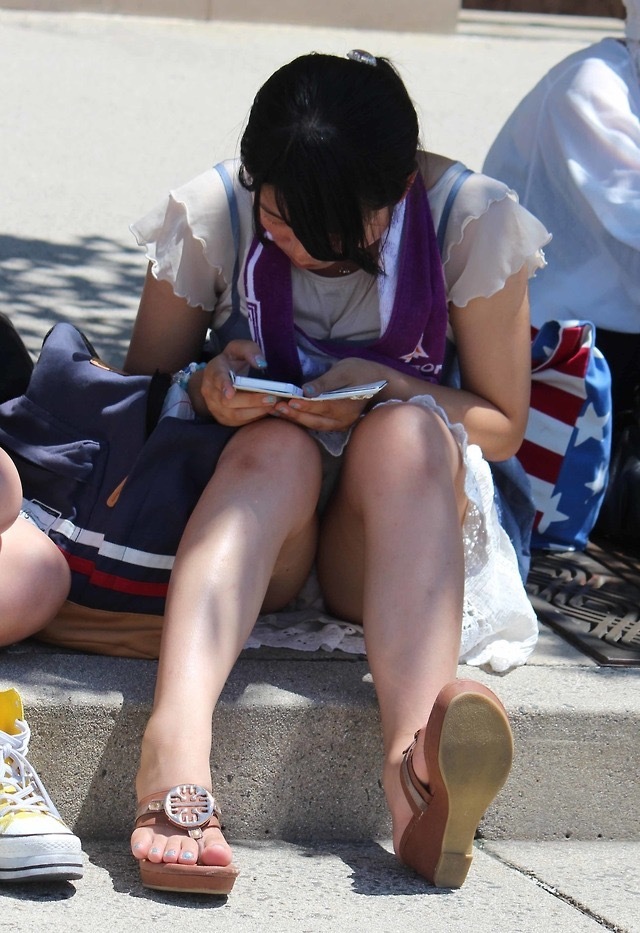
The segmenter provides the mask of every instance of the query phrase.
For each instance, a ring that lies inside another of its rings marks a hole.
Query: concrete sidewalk
[[[395,60],[421,113],[423,144],[479,168],[497,131],[519,99],[551,65],[573,51],[610,33],[623,34],[619,21],[561,17],[531,17],[461,16],[458,33],[446,35],[166,20],[148,18],[12,12],[0,9],[0,59],[2,66],[0,105],[0,210],[2,215],[0,306],[9,311],[34,354],[53,321],[67,318],[81,325],[103,356],[116,364],[122,359],[145,271],[145,260],[127,228],[174,187],[236,152],[242,127],[256,89],[276,67],[297,55],[314,50],[338,53],[360,46]]]
[[[477,850],[466,886],[455,892],[425,887],[420,878],[404,870],[390,853],[388,844],[343,844],[300,846],[278,842],[247,842],[236,845],[236,856],[243,869],[230,898],[182,897],[141,888],[131,858],[121,844],[90,840],[85,846],[87,874],[81,881],[69,884],[4,887],[0,892],[0,930],[15,933],[80,933],[100,929],[138,933],[202,933],[203,929],[224,933],[425,933],[616,933],[637,931],[638,845],[618,843],[490,843]]]
[[[75,885],[0,887],[0,930],[79,932],[106,923],[115,929],[200,930],[204,920],[217,930],[332,931],[485,931],[495,933],[616,930],[640,931],[640,836],[637,777],[640,772],[640,698],[637,669],[601,668],[545,628],[533,662],[502,678],[463,668],[459,673],[486,681],[502,696],[513,722],[518,754],[511,779],[485,819],[469,881],[460,892],[436,892],[397,865],[388,852],[388,823],[379,782],[380,740],[375,700],[365,661],[265,652],[241,659],[222,700],[214,768],[242,874],[229,901],[182,900],[142,890],[127,848],[139,738],[151,705],[155,664],[56,652],[29,642],[0,652],[0,689],[14,684],[22,691],[33,732],[31,757],[65,816],[83,837],[88,875]],[[254,91],[275,67],[302,52],[367,48],[396,61],[420,110],[425,144],[478,168],[499,126],[519,99],[553,63],[605,34],[623,34],[620,22],[566,18],[462,16],[456,34],[442,35],[0,11],[0,212],[0,308],[8,312],[35,356],[49,326],[63,318],[78,324],[111,363],[122,361],[146,264],[127,227],[174,186],[233,153]]]

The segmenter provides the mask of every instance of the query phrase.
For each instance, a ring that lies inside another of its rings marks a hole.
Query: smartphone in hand
[[[311,401],[333,400],[342,398],[359,399],[372,397],[388,383],[385,379],[366,384],[341,388],[311,397],[304,395],[302,389],[294,384],[257,378],[239,376],[231,371],[230,376],[232,383],[237,390],[248,391],[288,398],[294,398],[299,397]]]

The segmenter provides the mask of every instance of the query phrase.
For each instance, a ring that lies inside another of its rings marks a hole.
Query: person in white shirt
[[[518,193],[521,203],[547,227],[553,238],[544,251],[548,264],[530,283],[531,321],[536,327],[551,319],[585,319],[596,325],[596,343],[611,366],[613,413],[630,409],[640,377],[640,0],[626,0],[625,42],[609,37],[564,59],[549,71],[513,111],[490,148],[482,170],[506,183]]]

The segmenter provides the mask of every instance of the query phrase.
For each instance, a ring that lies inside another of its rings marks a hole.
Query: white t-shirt
[[[571,55],[552,69],[521,102],[498,135],[487,156],[482,170],[500,179],[517,191],[522,204],[545,224],[553,238],[545,252],[549,266],[530,284],[533,323],[539,326],[548,319],[581,318],[613,331],[640,333],[640,87],[631,58],[622,42],[609,38]]]

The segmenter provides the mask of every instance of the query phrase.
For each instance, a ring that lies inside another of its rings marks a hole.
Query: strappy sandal
[[[168,828],[176,832],[180,829],[196,840],[202,839],[204,829],[210,827],[221,828],[220,818],[221,813],[212,794],[201,785],[181,784],[164,793],[153,794],[142,799],[136,813],[135,827]],[[226,866],[212,866],[199,864],[169,863],[155,863],[143,858],[139,863],[142,885],[159,890],[186,893],[221,895],[229,894],[239,873],[238,868],[232,863]]]
[[[404,754],[401,769],[401,783],[414,814],[401,839],[397,855],[403,863],[412,868],[437,887],[459,888],[466,878],[472,858],[473,843],[478,824],[488,807],[504,784],[510,771],[513,754],[513,738],[504,707],[492,691],[474,680],[457,680],[445,686],[438,695],[426,727],[424,746],[429,782],[427,787],[417,778],[413,765],[413,757],[419,732]]]

